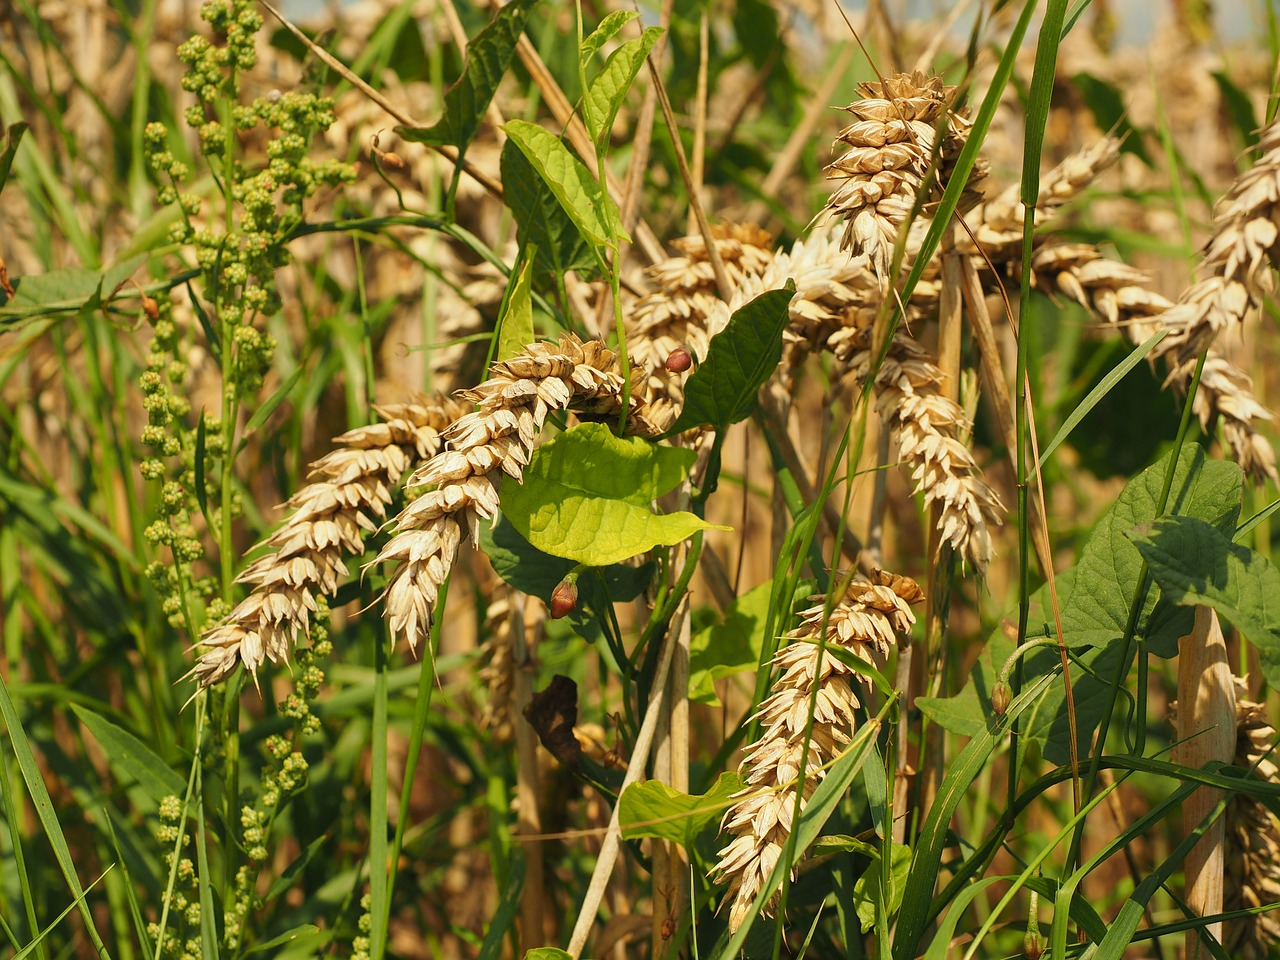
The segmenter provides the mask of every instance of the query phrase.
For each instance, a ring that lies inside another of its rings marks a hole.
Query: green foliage
[[[532,265],[537,257],[537,246],[524,250],[518,271],[514,271],[499,314],[498,328],[499,336],[496,359],[500,361],[508,359],[521,352],[535,341],[531,293],[531,279]]]
[[[473,139],[515,52],[516,44],[524,30],[526,21],[537,0],[513,0],[501,8],[491,22],[468,44],[466,65],[462,77],[445,92],[443,114],[438,122],[429,128],[396,127],[396,131],[408,141],[437,145],[451,144],[464,152]]]
[[[654,513],[649,504],[681,483],[694,459],[692,451],[656,446],[638,438],[618,438],[602,424],[585,424],[568,431],[538,449],[525,470],[523,484],[505,484],[502,491],[503,513],[516,530],[540,551],[599,568],[633,557],[654,547],[673,545],[714,526],[688,512]]]
[[[668,432],[674,434],[700,426],[708,425],[719,431],[750,416],[759,389],[775,370],[782,356],[782,336],[789,318],[788,306],[795,291],[794,282],[789,282],[783,289],[766,292],[735,311],[725,330],[713,338],[706,358],[686,383],[685,402],[678,418]]]
[[[664,32],[660,28],[650,27],[645,30],[640,38],[629,40],[620,46],[609,56],[603,69],[590,81],[583,103],[583,113],[587,129],[599,152],[604,150],[619,108],[622,104],[631,85],[654,45]]]
[[[737,773],[722,773],[704,795],[685,794],[657,781],[634,782],[621,794],[619,821],[624,839],[633,840],[647,837],[671,841],[691,850],[698,835],[711,826],[718,823],[734,795],[746,786]]]
[[[1274,687],[1280,687],[1280,573],[1265,556],[1235,542],[1219,527],[1195,516],[1168,516],[1157,519],[1150,528],[1135,528],[1128,533],[1152,571],[1152,576],[1170,602],[1186,606],[1206,605],[1214,609],[1222,618],[1241,631],[1259,655],[1266,680]]]
[[[555,194],[512,139],[504,144],[501,155],[501,171],[506,199],[517,225],[517,239],[522,249],[536,248],[533,264],[539,284],[545,286],[558,280],[571,270],[587,273],[596,265],[589,245]]]

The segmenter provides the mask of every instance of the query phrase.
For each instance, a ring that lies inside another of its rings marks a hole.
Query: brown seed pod
[[[663,365],[667,371],[674,374],[682,373],[690,369],[692,365],[692,357],[688,351],[683,348],[676,348],[667,357]]]
[[[559,619],[564,617],[576,610],[578,598],[578,589],[574,580],[565,579],[558,584],[552,594],[549,605],[551,619]]]

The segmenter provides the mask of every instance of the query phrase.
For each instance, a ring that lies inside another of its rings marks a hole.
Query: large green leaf
[[[863,932],[868,932],[874,925],[878,901],[885,908],[890,916],[895,914],[901,903],[911,859],[911,850],[906,844],[893,844],[889,875],[889,896],[883,896],[883,864],[876,859],[854,885],[854,900],[856,912]]]
[[[789,318],[789,305],[795,290],[794,281],[789,281],[784,288],[764,293],[735,311],[725,329],[711,340],[706,359],[686,382],[684,407],[669,432],[673,434],[704,425],[720,430],[747,417],[755,404],[758,391],[776,369],[782,354],[782,340]]]
[[[509,585],[548,604],[555,588],[577,564],[572,560],[549,555],[533,546],[503,517],[492,529],[481,530],[481,545],[495,571]],[[603,628],[602,619],[608,616],[612,604],[634,600],[652,580],[656,565],[651,561],[638,566],[615,564],[585,570],[578,577],[579,597],[577,607],[567,618],[577,634],[593,641]]]
[[[502,510],[507,519],[534,546],[543,552],[593,566],[604,566],[622,561],[658,546],[676,544],[712,526],[688,511],[662,515],[652,512],[651,502],[677,485],[686,474],[695,455],[692,451],[658,446],[638,438],[616,438],[604,424],[582,424],[536,450],[525,472],[523,484],[507,483],[502,488]]]
[[[583,100],[583,112],[585,123],[598,151],[603,151],[610,134],[617,112],[637,74],[654,45],[663,33],[661,28],[651,27],[644,30],[641,37],[627,41],[611,54],[602,70],[590,81],[586,95]]]
[[[1265,677],[1273,687],[1280,686],[1280,572],[1265,556],[1236,543],[1212,525],[1194,517],[1163,517],[1146,530],[1133,531],[1130,535],[1150,567],[1151,574],[1167,597],[1179,605],[1208,605],[1242,632],[1258,652]]]
[[[1103,515],[1079,553],[1073,590],[1060,588],[1063,636],[1068,646],[1102,646],[1122,637],[1142,567],[1142,557],[1125,535],[1139,525],[1154,521],[1170,458],[1166,458],[1133,478]],[[1221,461],[1207,461],[1198,445],[1184,446],[1175,472],[1168,508],[1169,513],[1199,517],[1228,535],[1234,531],[1240,508],[1243,474],[1237,465]],[[1190,630],[1190,613],[1149,592],[1136,632],[1157,655],[1168,657],[1177,653],[1177,639]]]
[[[522,248],[536,247],[537,252],[533,262],[536,279],[542,283],[552,283],[572,269],[581,273],[596,265],[591,248],[556,196],[513,140],[508,140],[503,146],[500,158],[500,168],[505,200],[516,222],[518,242]]]
[[[185,789],[185,781],[137,737],[96,713],[82,706],[71,704],[71,709],[84,726],[91,732],[106,754],[109,766],[119,775],[134,780],[158,803],[168,796],[181,796]]]
[[[451,144],[463,151],[469,145],[511,61],[529,13],[537,0],[514,0],[499,9],[497,16],[468,44],[464,74],[445,92],[443,116],[430,128],[397,127],[395,131],[407,140],[435,145]]]
[[[148,258],[144,252],[99,271],[82,268],[70,268],[11,279],[15,288],[15,298],[0,305],[0,326],[19,320],[95,309],[111,297]]]
[[[718,679],[750,669],[754,672],[759,663],[773,583],[770,579],[737,598],[725,612],[721,619],[696,633],[690,641],[689,698],[698,702],[719,705],[713,683]]]
[[[1077,565],[1057,577],[1064,638],[1080,662],[1072,664],[1070,673],[1079,743],[1088,743],[1111,699],[1111,686],[1120,669],[1120,643],[1144,561],[1128,534],[1153,520],[1170,458],[1166,458],[1132,480],[1102,516],[1082,548]],[[1227,537],[1234,531],[1240,504],[1242,473],[1235,464],[1206,460],[1199,446],[1185,447],[1175,472],[1168,510],[1197,518]],[[978,661],[963,692],[952,698],[922,698],[918,703],[930,718],[952,732],[975,736],[991,712],[990,693],[1001,665],[1013,647],[1001,628],[988,640],[988,652]],[[1059,675],[1037,703],[1029,705],[1022,731],[1022,743],[1039,742],[1047,759],[1061,764],[1069,761],[1069,727],[1064,680]],[[1177,653],[1177,639],[1191,630],[1191,611],[1152,588],[1135,632],[1150,652],[1167,657]],[[1027,640],[1055,635],[1048,585],[1033,594]],[[1062,655],[1054,644],[1032,651],[1024,660],[1024,677],[1028,680],[1059,669]],[[1131,648],[1129,668],[1138,648]]]
[[[571,154],[561,139],[537,124],[522,120],[511,120],[503,127],[506,133],[522,152],[584,236],[601,252],[612,245],[621,234],[620,218],[614,201],[595,179],[583,163]]]
[[[742,790],[745,784],[738,773],[722,773],[705,795],[684,794],[659,781],[651,780],[632,784],[621,794],[619,819],[624,839],[657,838],[676,842],[689,849],[699,834],[710,825],[720,821],[734,794]]]

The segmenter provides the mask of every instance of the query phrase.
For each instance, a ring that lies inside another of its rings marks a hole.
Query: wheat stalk
[[[347,572],[342,557],[363,554],[363,536],[377,529],[402,474],[440,450],[442,430],[466,409],[455,401],[439,398],[424,402],[374,407],[384,421],[346,432],[334,441],[342,445],[311,465],[309,482],[286,503],[290,513],[284,524],[262,543],[273,550],[247,566],[237,580],[252,585],[252,592],[236,606],[227,619],[207,631],[196,644],[200,652],[192,673],[202,687],[225,679],[241,662],[255,676],[267,658],[276,663],[287,660],[299,634],[307,631],[316,593],[331,596]]]
[[[419,467],[407,482],[410,488],[436,487],[406,505],[393,522],[394,534],[373,563],[391,562],[394,566],[384,597],[385,615],[393,640],[404,637],[414,651],[430,629],[439,588],[452,567],[464,533],[476,544],[481,522],[495,519],[499,507],[498,488],[504,474],[519,481],[549,413],[570,409],[595,418],[616,418],[621,412],[624,385],[615,356],[598,341],[584,341],[567,334],[557,344],[535,343],[522,353],[493,365],[490,379],[471,390],[460,391],[457,396],[478,406],[476,410],[459,418],[443,434],[447,448]],[[633,396],[626,427],[630,434],[653,435],[658,432],[638,398]]]
[[[802,810],[825,775],[825,769],[852,739],[859,703],[856,672],[841,660],[824,652],[817,642],[825,630],[826,642],[871,663],[882,663],[890,647],[907,634],[915,620],[909,606],[924,599],[918,585],[908,578],[880,572],[874,582],[860,576],[854,578],[828,616],[823,602],[804,611],[800,625],[785,636],[790,642],[779,650],[771,662],[780,672],[772,687],[773,693],[762,702],[756,717],[764,732],[748,750],[740,768],[749,786],[737,795],[739,801],[724,814],[721,830],[734,836],[719,852],[713,875],[715,882],[729,886],[722,904],[729,904],[729,929],[737,930],[782,855],[793,825],[802,753],[805,757]],[[777,894],[765,908],[768,914],[777,907]],[[811,729],[809,723],[811,702],[814,706]]]

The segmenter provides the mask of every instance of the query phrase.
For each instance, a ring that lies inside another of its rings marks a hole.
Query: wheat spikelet
[[[1014,183],[992,199],[985,201],[965,217],[970,231],[961,231],[957,241],[957,250],[977,255],[980,249],[995,262],[1019,255],[1025,221],[1025,208],[1021,201],[1021,186]],[[1052,219],[1058,208],[1074,199],[1119,157],[1121,139],[1108,136],[1099,139],[1070,155],[1041,177],[1037,199],[1036,224],[1037,229]]]
[[[734,836],[719,852],[713,875],[716,882],[729,885],[722,904],[729,904],[729,928],[736,931],[784,851],[796,807],[796,793],[811,701],[815,706],[805,759],[802,810],[825,775],[825,768],[852,739],[859,701],[856,675],[848,665],[821,650],[817,642],[822,633],[826,604],[820,603],[803,612],[801,624],[786,636],[790,642],[779,650],[772,662],[780,672],[769,697],[761,703],[757,716],[764,733],[749,749],[740,768],[748,785],[723,818],[721,830]],[[856,576],[826,620],[826,641],[870,662],[881,664],[890,647],[909,631],[915,619],[909,605],[924,599],[918,585],[908,578],[880,572],[875,582]],[[765,910],[776,909],[776,894]]]
[[[981,573],[985,572],[991,556],[990,527],[1001,523],[1002,503],[986,482],[969,449],[955,435],[966,421],[961,407],[938,391],[945,374],[928,359],[928,353],[900,326],[874,379],[877,409],[882,420],[897,438],[900,454],[915,483],[915,492],[923,495],[927,506],[939,508],[939,538]],[[847,328],[832,337],[832,346],[838,359],[847,365],[850,378],[859,386],[871,376],[877,354],[872,345],[872,328]]]
[[[1252,798],[1237,793],[1230,801],[1226,812],[1224,910],[1266,906],[1280,902],[1280,822],[1263,804]],[[1236,677],[1237,749],[1233,764],[1251,771],[1258,778],[1271,783],[1280,783],[1280,770],[1272,758],[1278,731],[1268,722],[1266,705],[1247,700],[1247,681]],[[1276,944],[1280,942],[1280,914],[1268,911],[1225,924],[1223,944],[1229,955],[1247,960],[1260,960],[1273,954]]]
[[[1226,285],[1222,277],[1194,285],[1177,306],[1147,288],[1147,275],[1118,261],[1107,259],[1090,244],[1046,243],[1033,255],[1033,279],[1040,288],[1058,289],[1105,323],[1121,325],[1132,340],[1140,343],[1171,320],[1178,322],[1179,311],[1218,310],[1224,301],[1216,294]],[[1193,407],[1206,431],[1210,431],[1215,420],[1221,422],[1225,439],[1239,465],[1257,482],[1277,476],[1276,457],[1270,442],[1260,433],[1260,424],[1271,424],[1274,416],[1253,396],[1251,378],[1211,347]],[[1152,361],[1163,355],[1170,368],[1164,385],[1185,396],[1195,364],[1177,361],[1178,345],[1165,350],[1168,337],[1153,350]],[[1240,295],[1244,286],[1235,284],[1235,292]]]
[[[478,409],[459,418],[443,433],[447,448],[419,467],[407,482],[410,487],[437,487],[409,503],[393,521],[395,533],[373,563],[392,562],[395,566],[384,596],[385,614],[393,640],[405,638],[413,650],[429,631],[439,588],[452,566],[464,533],[476,544],[482,520],[493,520],[498,510],[498,486],[504,474],[519,480],[548,414],[569,408],[581,414],[607,418],[620,415],[623,386],[615,355],[597,341],[583,341],[566,334],[558,344],[534,343],[523,353],[493,365],[490,379],[471,390],[460,391],[458,397],[476,404]],[[657,433],[638,398],[633,397],[627,425],[628,433],[650,435]]]
[[[513,702],[515,663],[514,659],[511,599],[507,596],[503,596],[488,605],[483,629],[487,638],[482,650],[482,665],[478,673],[479,680],[488,689],[488,697],[482,709],[480,721],[482,727],[490,731],[496,743],[508,743],[514,738],[514,723]]]
[[[248,566],[237,579],[252,586],[252,593],[239,603],[226,620],[207,631],[197,643],[200,653],[192,673],[202,687],[222,680],[242,662],[254,677],[265,660],[286,661],[299,633],[307,632],[310,613],[316,609],[315,592],[332,595],[347,571],[342,558],[363,553],[363,534],[376,530],[402,474],[436,453],[441,445],[440,432],[466,408],[452,400],[438,398],[428,402],[374,407],[384,422],[351,430],[334,440],[342,445],[314,463],[308,476],[312,480],[288,501],[289,517],[263,544],[274,549]]]
[[[881,278],[887,278],[897,233],[911,215],[937,147],[941,175],[932,187],[936,194],[945,183],[946,176],[968,134],[969,124],[962,114],[950,109],[957,88],[917,71],[897,74],[880,82],[861,83],[857,89],[863,98],[844,108],[855,118],[836,138],[849,149],[828,167],[828,179],[840,180],[825,209],[846,222],[841,248],[868,256],[872,270]],[[973,187],[984,174],[983,165],[974,168],[962,208],[977,201]],[[943,129],[942,144],[937,142],[939,128]]]

